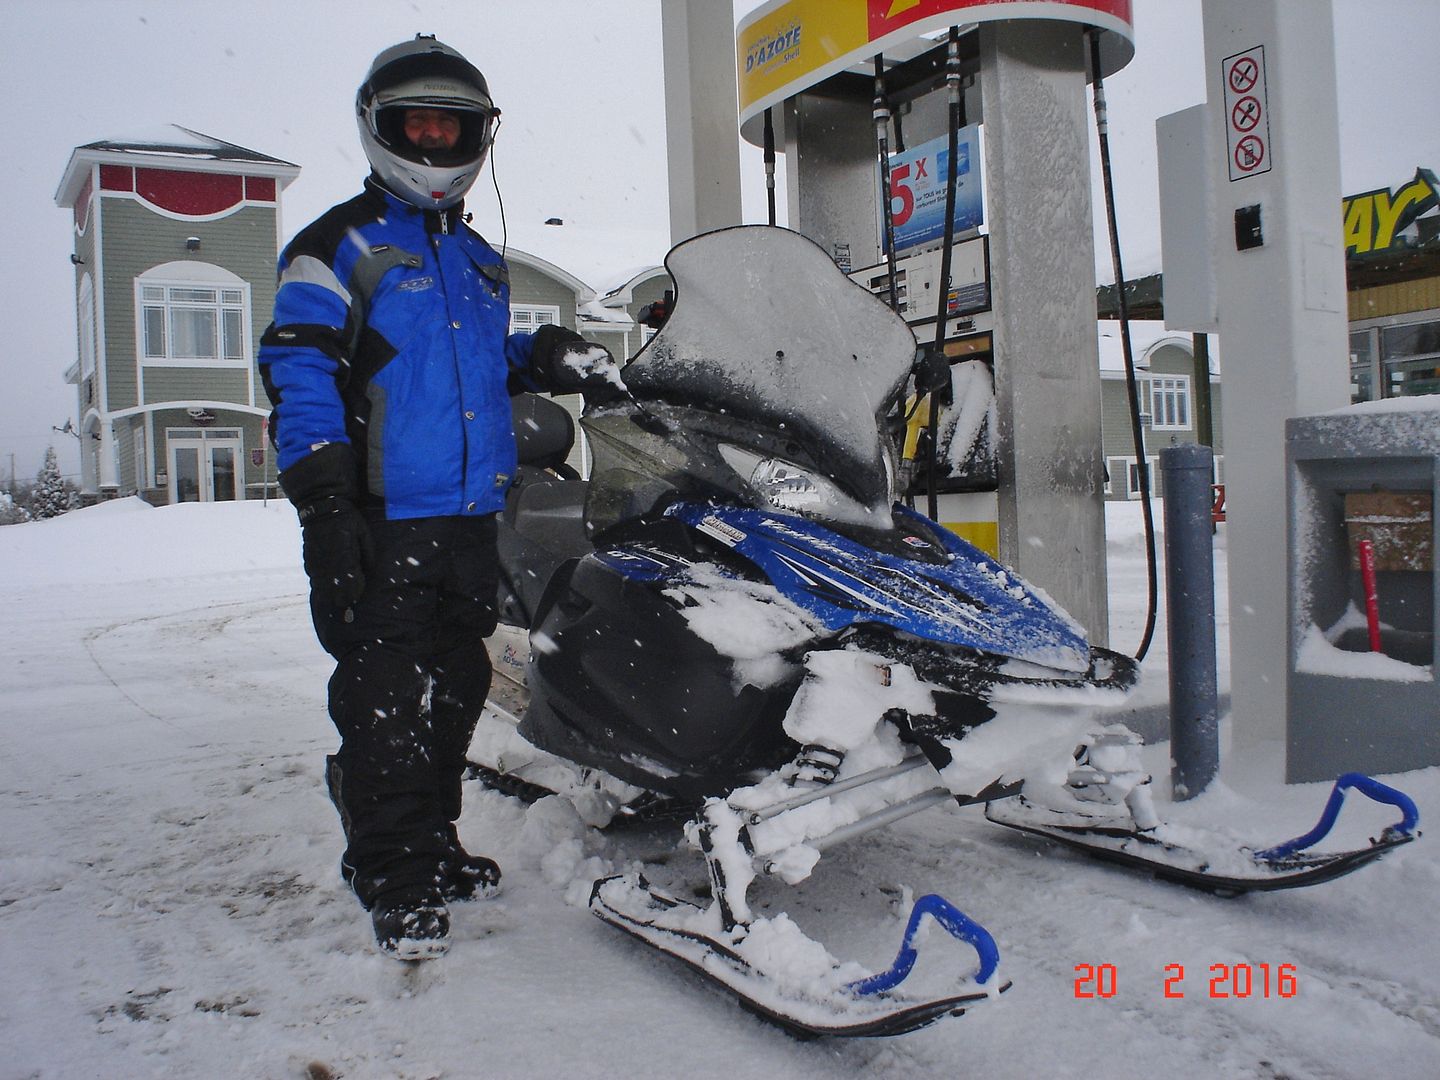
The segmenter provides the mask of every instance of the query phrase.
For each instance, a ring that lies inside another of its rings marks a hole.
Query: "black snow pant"
[[[495,518],[489,516],[370,521],[376,561],[367,569],[365,593],[352,608],[340,610],[312,601],[312,615],[319,642],[338,662],[329,684],[329,711],[343,741],[327,767],[328,787],[341,816],[347,845],[342,867],[367,910],[386,893],[437,884],[458,842],[454,824],[461,814],[461,785],[467,750],[490,687],[491,665],[484,640],[495,630],[498,575]]]

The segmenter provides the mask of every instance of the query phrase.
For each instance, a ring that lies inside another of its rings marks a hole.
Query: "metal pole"
[[[1211,503],[1212,449],[1198,444],[1164,448],[1159,454],[1163,481],[1167,621],[1168,629],[1172,788],[1177,801],[1199,795],[1218,774],[1219,752]]]
[[[900,301],[898,296],[897,263],[895,248],[890,177],[888,131],[891,115],[885,85],[883,55],[878,54],[874,59],[874,84],[875,92],[872,115],[875,125],[881,184],[883,234],[886,251],[889,302],[893,312],[900,313]]]
[[[1210,389],[1210,376],[1209,338],[1207,333],[1192,333],[1193,358],[1192,379],[1194,390],[1194,418],[1198,442],[1214,448],[1212,400]]]
[[[775,138],[772,109],[766,108],[763,115],[764,124],[763,133],[764,145],[763,149],[766,180],[768,225],[773,226],[777,225],[775,180],[776,160]]]
[[[958,136],[963,98],[958,27],[951,25],[948,36],[946,74],[948,105],[946,191],[939,295],[934,349],[937,356],[943,356],[945,339],[948,328],[957,177]],[[951,377],[947,369],[945,387],[931,387],[928,429],[927,514],[931,520],[938,522],[938,436],[940,407],[954,405]]]

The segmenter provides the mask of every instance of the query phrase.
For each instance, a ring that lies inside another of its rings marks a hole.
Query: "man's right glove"
[[[358,506],[360,491],[353,451],[346,443],[326,443],[284,471],[280,477],[281,486],[296,507],[303,530],[303,565],[311,583],[312,597],[318,602],[341,610],[354,606],[364,592],[366,570],[373,564],[373,545],[366,521]]]
[[[627,390],[614,357],[605,347],[588,341],[574,331],[552,324],[546,324],[533,333],[531,368],[546,390],[553,394],[582,393],[589,404],[603,404],[626,397]]]

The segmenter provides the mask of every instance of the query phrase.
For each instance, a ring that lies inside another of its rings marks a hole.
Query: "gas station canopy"
[[[1108,31],[1101,38],[1101,72],[1105,77],[1124,67],[1134,55],[1131,0],[771,0],[744,19],[737,29],[737,60],[741,132],[748,142],[762,143],[761,118],[765,110],[846,69],[926,36],[941,33],[953,25],[971,26],[982,21],[1032,19],[1074,22]]]

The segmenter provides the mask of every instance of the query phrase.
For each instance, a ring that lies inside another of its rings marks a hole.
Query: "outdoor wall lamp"
[[[201,245],[201,241],[199,237],[195,236],[191,236],[186,238],[185,245],[186,249],[191,252],[199,251]]]

